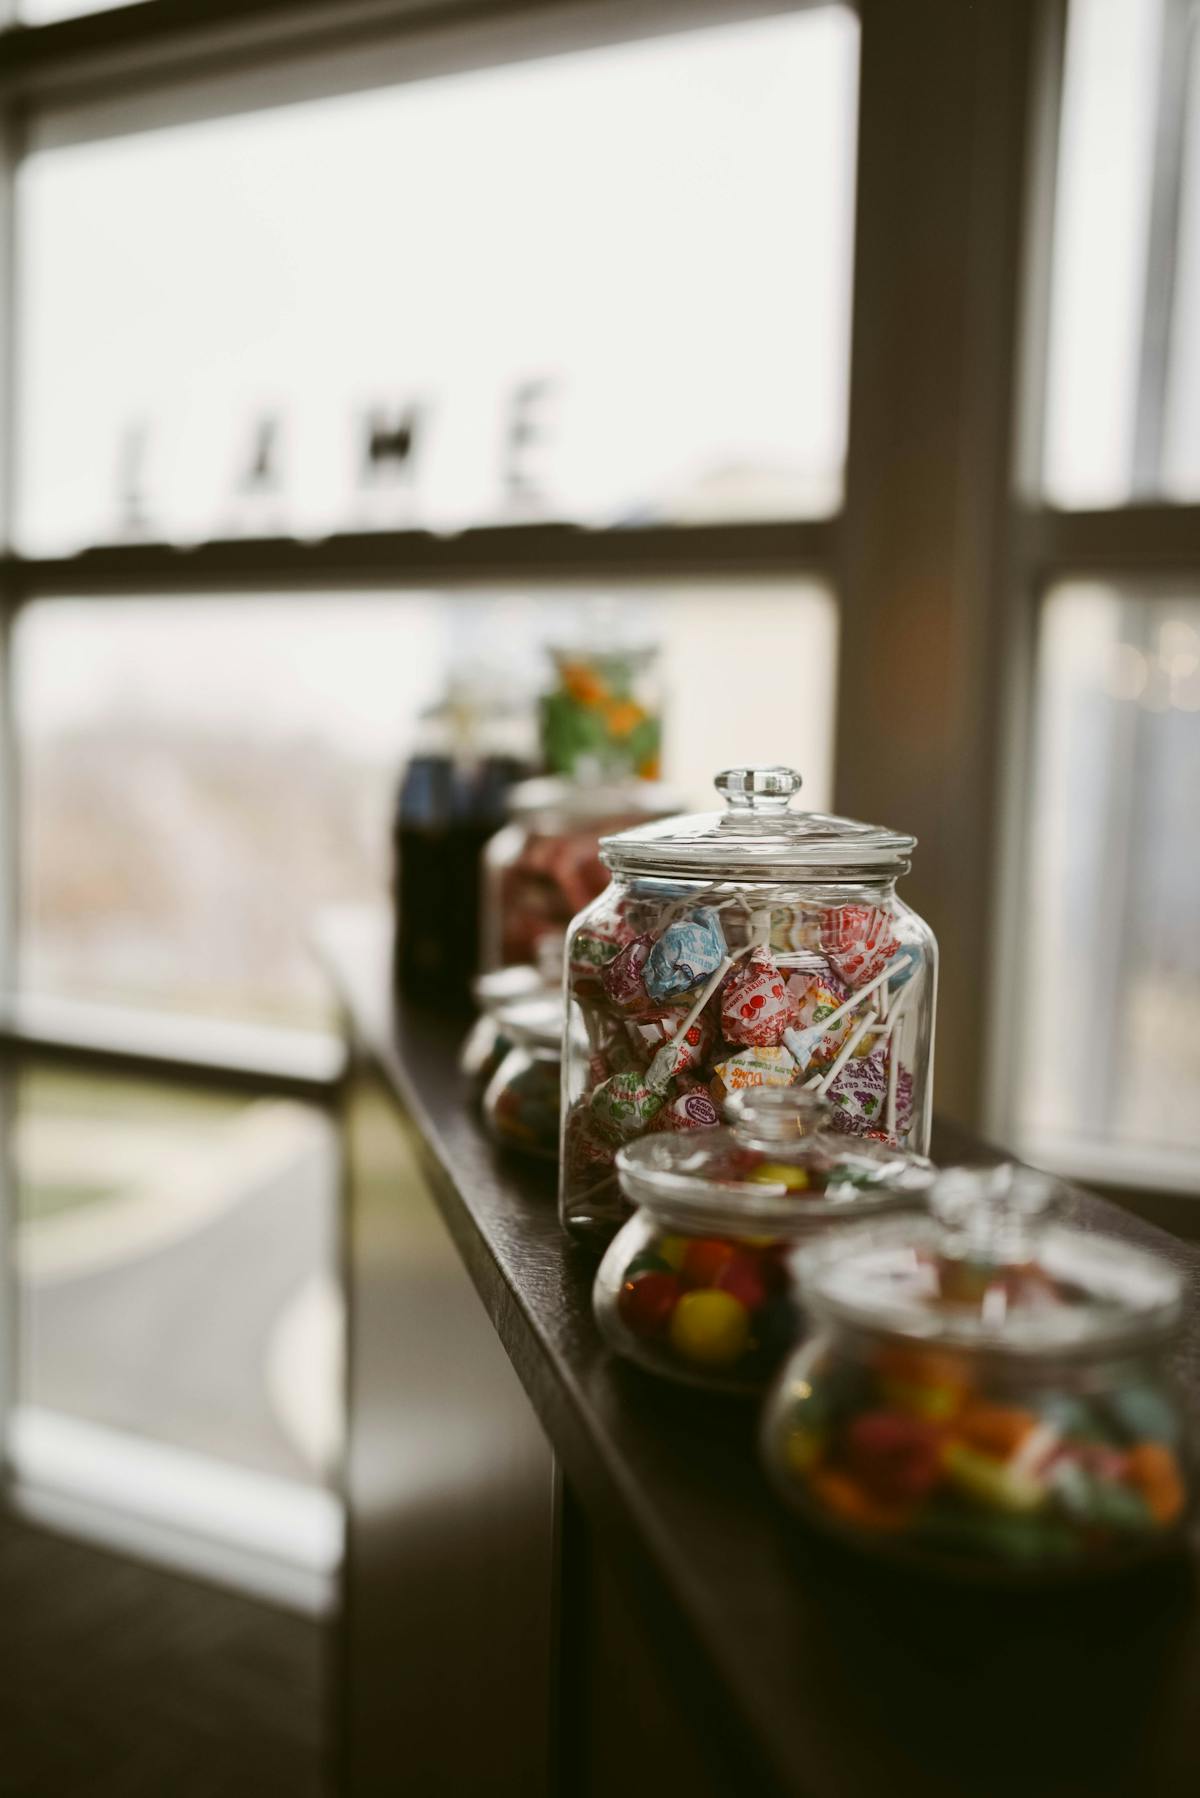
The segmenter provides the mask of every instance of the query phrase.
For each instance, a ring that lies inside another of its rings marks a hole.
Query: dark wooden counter
[[[853,1798],[905,1792],[1007,1798],[1012,1794],[1185,1794],[1200,1790],[1200,1622],[1191,1563],[1180,1560],[1143,1576],[1033,1596],[941,1585],[878,1569],[796,1526],[771,1499],[755,1458],[755,1407],[678,1391],[614,1360],[601,1344],[589,1311],[594,1258],[567,1241],[558,1228],[551,1177],[493,1151],[479,1129],[455,1063],[462,1024],[390,1005],[385,939],[376,923],[346,921],[327,933],[326,946],[358,1048],[412,1127],[436,1207],[551,1446],[566,1490],[566,1523],[577,1509],[643,1639],[630,1654],[629,1680],[662,1678],[676,1693],[694,1740],[680,1744],[679,1775],[658,1789],[687,1794],[689,1755],[698,1749],[714,1790]],[[1200,1371],[1200,1252],[1081,1192],[1072,1201],[1073,1221],[1154,1246],[1188,1271],[1194,1298],[1180,1361],[1194,1388]],[[560,1732],[591,1730],[590,1754],[627,1760],[630,1792],[640,1791],[637,1740],[601,1743],[563,1674]],[[988,1156],[946,1129],[933,1144],[938,1161]],[[638,1714],[636,1702],[612,1715],[618,1733]],[[560,1580],[572,1580],[569,1531]]]

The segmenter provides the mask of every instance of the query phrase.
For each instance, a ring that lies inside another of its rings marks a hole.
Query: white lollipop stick
[[[912,990],[911,986],[904,989],[898,998],[889,1019],[887,1042],[888,1048],[888,1067],[886,1113],[886,1128],[889,1136],[895,1137],[896,1131],[899,1061],[899,1035],[898,1026]]]
[[[832,1029],[894,975],[910,965],[911,958],[906,956],[898,960],[853,994],[823,1020],[802,1030],[791,1029],[785,1032],[784,1041],[798,1062],[802,1072],[806,1069],[820,1041]]]
[[[728,953],[714,972],[678,1027],[655,1055],[647,1073],[647,1083],[652,1086],[665,1085],[675,1075],[674,1059],[671,1053],[677,1040],[685,1036],[738,958]]]
[[[818,1093],[825,1094],[861,1042],[877,1020],[871,1016],[864,1018],[855,1026],[831,1067],[817,1082],[815,1089]]]

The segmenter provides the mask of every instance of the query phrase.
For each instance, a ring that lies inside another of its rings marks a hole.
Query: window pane
[[[389,524],[446,527],[552,517],[596,523],[827,513],[839,502],[845,428],[857,29],[848,9],[831,7],[64,148],[33,149],[18,178],[22,433],[18,528],[22,548],[45,554],[136,535],[185,541],[246,531],[308,534]]]
[[[1071,0],[1060,137],[1048,365],[1044,479],[1049,498],[1065,506],[1101,507],[1154,497],[1190,502],[1200,498],[1200,141],[1200,9],[1193,0]]]
[[[340,1320],[335,1275],[336,1151],[332,1124],[317,1110],[290,1100],[236,1098],[174,1086],[32,1066],[16,1082],[15,1135],[17,1182],[15,1253],[21,1320],[18,1396],[21,1406],[281,1478],[320,1483],[332,1473],[340,1441]]]
[[[1027,958],[1021,981],[1018,1116],[1026,1146],[1101,1177],[1200,1182],[1200,935],[1195,926],[1200,867],[1196,796],[1200,788],[1200,598],[1131,596],[1109,585],[1073,583],[1059,588],[1047,602],[1041,631],[1031,873],[1026,916]]]
[[[309,951],[313,914],[326,904],[383,901],[389,878],[389,819],[395,780],[423,709],[438,698],[449,675],[472,682],[509,706],[506,742],[531,750],[535,696],[546,675],[545,643],[573,640],[589,610],[581,596],[394,595],[216,600],[41,602],[20,613],[15,645],[22,780],[22,984],[36,992],[261,1022],[315,1025],[329,1023],[327,986]],[[667,698],[663,775],[703,802],[715,770],[736,760],[788,761],[801,765],[812,804],[828,803],[836,619],[833,599],[823,587],[794,583],[629,593],[606,603],[615,629],[661,641]],[[804,668],[805,706],[795,706],[796,668]]]

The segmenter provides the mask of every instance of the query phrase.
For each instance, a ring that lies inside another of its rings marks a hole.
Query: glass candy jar
[[[788,768],[730,769],[716,778],[726,811],[671,818],[604,839],[600,850],[613,882],[572,924],[567,943],[566,999],[570,1048],[564,1063],[560,1211],[566,1228],[578,1236],[604,1239],[625,1214],[614,1166],[618,1148],[649,1131],[692,1129],[713,1123],[726,1095],[758,1087],[799,1086],[828,1098],[834,1129],[926,1154],[929,1145],[936,955],[933,933],[895,894],[895,879],[907,871],[914,838],[846,819],[790,810],[801,776]]]
[[[672,1379],[724,1391],[753,1392],[760,1388],[796,1339],[800,1317],[790,1263],[791,1250],[853,1220],[920,1203],[934,1173],[928,1162],[876,1141],[858,1140],[828,1130],[829,1105],[813,1093],[794,1087],[751,1089],[728,1100],[730,1128],[648,1134],[619,1151],[616,1164],[624,1195],[637,1208],[610,1244],[595,1279],[594,1308],[602,1334],[618,1353]]]
[[[551,1161],[557,1156],[562,1056],[562,1007],[556,994],[513,1001],[496,1009],[493,1019],[502,1038],[511,1045],[491,1076],[482,1096],[482,1109],[487,1130],[500,1145]]]
[[[496,970],[477,977],[472,984],[472,995],[480,1013],[464,1040],[459,1056],[460,1071],[471,1079],[485,1085],[513,1045],[503,1032],[497,1016],[515,1001],[546,995],[550,986],[539,967],[520,965]]]
[[[1121,1567],[1177,1541],[1189,1507],[1193,1474],[1183,1407],[1168,1370],[1166,1353],[1181,1310],[1181,1282],[1167,1262],[1118,1240],[1053,1225],[1046,1210],[1054,1182],[1012,1166],[986,1170],[950,1170],[934,1183],[931,1216],[866,1227],[796,1256],[797,1273],[814,1334],[789,1363],[767,1405],[762,1438],[767,1469],[784,1498],[807,1517],[862,1547],[923,1567],[1006,1578],[1060,1576]]]
[[[481,961],[488,969],[537,960],[545,941],[562,936],[570,922],[609,882],[609,872],[598,855],[601,837],[678,811],[678,797],[661,784],[634,780],[616,784],[585,784],[550,776],[517,784],[507,796],[508,824],[490,839],[484,853],[484,886],[481,919]]]

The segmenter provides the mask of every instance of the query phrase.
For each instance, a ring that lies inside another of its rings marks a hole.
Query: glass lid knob
[[[930,1208],[948,1236],[947,1247],[957,1247],[960,1252],[985,1254],[1000,1259],[1019,1259],[1028,1249],[1030,1233],[1043,1226],[1062,1201],[1063,1187],[1053,1176],[1011,1162],[989,1167],[959,1167],[946,1170],[937,1177],[930,1192]]]
[[[783,765],[738,767],[725,770],[716,776],[714,785],[730,807],[739,811],[752,811],[758,814],[775,814],[785,811],[802,784],[802,778],[798,771]]]
[[[737,1137],[747,1143],[792,1143],[819,1133],[827,1122],[830,1114],[829,1102],[816,1092],[794,1086],[782,1088],[763,1086],[733,1093],[725,1102],[724,1111]]]

